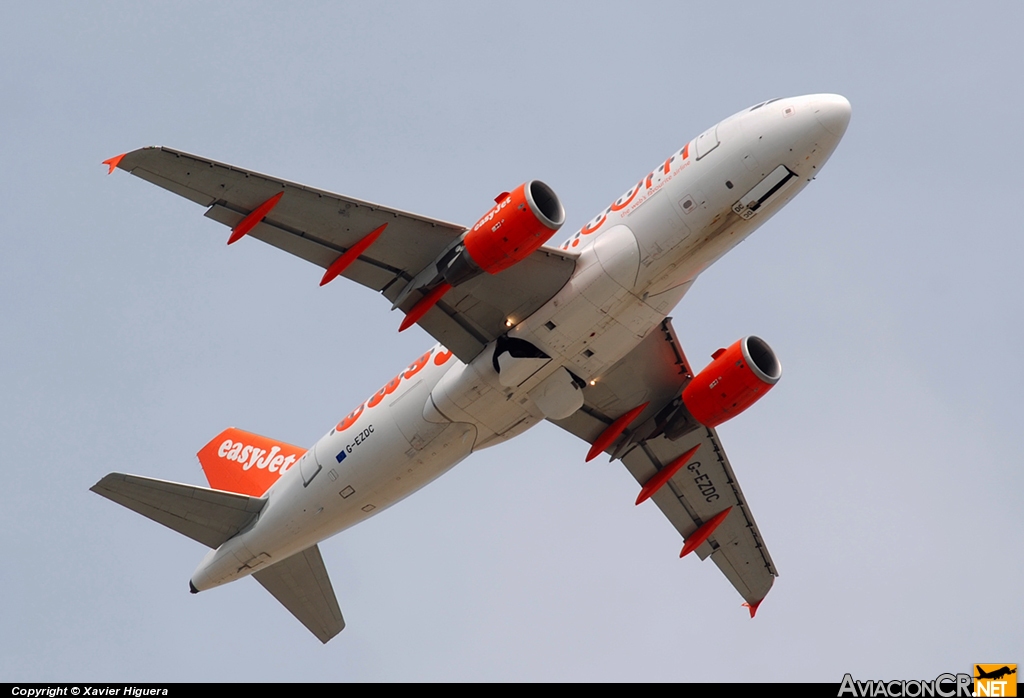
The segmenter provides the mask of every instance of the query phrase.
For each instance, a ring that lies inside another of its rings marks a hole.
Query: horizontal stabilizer
[[[324,644],[343,630],[345,624],[317,544],[253,574],[254,578],[280,602]]]
[[[120,473],[109,473],[90,489],[94,492],[145,516],[211,548],[215,549],[254,521],[267,500],[216,490]]]

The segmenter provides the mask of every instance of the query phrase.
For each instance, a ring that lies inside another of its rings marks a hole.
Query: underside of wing
[[[163,147],[148,147],[127,153],[118,163],[118,167],[207,208],[207,217],[232,227],[267,200],[280,193],[284,195],[262,224],[255,227],[249,235],[325,268],[340,254],[378,226],[388,224],[388,234],[374,244],[376,255],[361,260],[344,275],[379,292],[403,269],[419,269],[432,260],[438,251],[464,230],[463,226],[405,212],[276,178]]]
[[[702,560],[710,557],[753,610],[773,585],[776,570],[715,430],[688,421],[679,396],[693,374],[668,319],[594,385],[585,389],[585,406],[569,418],[554,423],[592,444],[620,417],[643,403],[650,403],[627,429],[606,448],[615,457],[619,457],[640,485],[656,484],[655,475],[675,471],[650,497],[683,538],[697,543],[710,528],[712,532],[693,549]],[[680,423],[688,424],[686,429],[673,428]]]
[[[344,629],[345,623],[318,546],[313,546],[253,574],[254,578],[265,588],[324,644]]]
[[[510,326],[531,315],[540,308],[564,286],[575,268],[575,259],[557,250],[542,247],[520,263],[496,275],[483,274],[461,286],[455,287],[432,309],[425,314],[418,324],[465,363],[471,361],[489,343],[507,332]],[[401,291],[401,285],[395,284],[384,291],[384,295],[393,302]],[[414,294],[397,306],[404,311],[409,311],[420,297]]]
[[[778,573],[771,559],[726,455],[713,429],[699,428],[673,442],[663,435],[645,440],[628,451],[621,460],[641,486],[695,446],[699,447],[674,477],[651,498],[684,539],[688,539],[717,514],[731,507],[731,511],[714,530],[713,534],[694,550],[701,559],[711,558],[748,604],[755,605],[768,593]]]
[[[115,162],[117,167],[207,208],[206,216],[233,229],[280,193],[280,198],[247,234],[325,269],[383,225],[381,234],[340,275],[384,294],[391,302],[398,300],[409,283],[465,231],[465,227],[271,177],[164,147],[148,147],[128,153]],[[525,318],[543,305],[567,282],[575,267],[575,256],[559,250],[541,248],[514,266],[493,276],[485,274],[453,289],[418,321],[421,326],[465,362],[472,360],[486,344],[507,331],[507,322]],[[406,295],[397,306],[406,312],[422,297],[418,291]]]

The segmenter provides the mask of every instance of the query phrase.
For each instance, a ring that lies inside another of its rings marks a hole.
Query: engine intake
[[[714,353],[712,363],[694,377],[682,392],[682,400],[689,412],[697,422],[708,427],[715,427],[741,413],[762,397],[778,382],[782,374],[781,364],[768,344],[756,336],[749,336],[737,341],[727,349],[720,349]]]
[[[497,204],[470,229],[463,240],[467,254],[480,269],[491,274],[495,274],[521,261],[546,242],[561,227],[565,219],[564,208],[553,190],[541,181],[533,180],[517,187],[512,193],[498,199]]]

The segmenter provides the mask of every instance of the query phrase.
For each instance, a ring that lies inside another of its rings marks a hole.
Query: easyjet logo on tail
[[[281,447],[276,445],[271,447],[270,451],[251,445],[247,445],[242,441],[234,441],[226,438],[221,444],[217,452],[219,457],[232,461],[240,462],[243,470],[248,470],[254,466],[260,469],[266,468],[271,472],[282,474],[297,460],[297,456],[279,454]]]
[[[262,496],[307,450],[302,448],[231,427],[223,431],[201,449],[197,455],[212,488],[258,497]]]

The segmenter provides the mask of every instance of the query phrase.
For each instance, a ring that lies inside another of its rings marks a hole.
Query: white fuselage
[[[834,150],[849,121],[848,101],[833,94],[775,100],[739,113],[717,124],[666,160],[559,247],[580,254],[572,278],[548,303],[527,318],[512,318],[508,337],[524,340],[543,351],[551,360],[527,360],[496,372],[494,342],[466,365],[438,344],[321,439],[267,491],[267,503],[255,524],[208,554],[191,579],[197,591],[218,586],[286,558],[385,509],[449,470],[472,452],[508,440],[546,418],[562,418],[580,405],[579,383],[597,380],[657,326],[680,300],[698,274],[748,236],[809,183]]]

